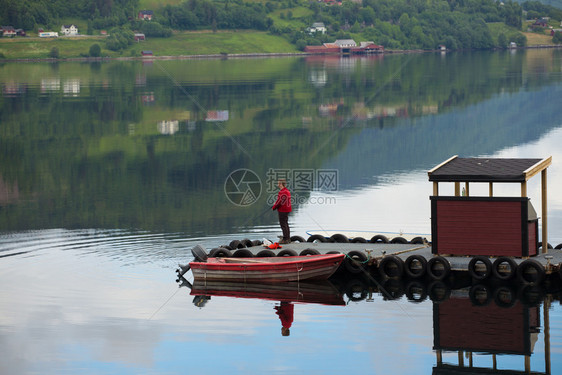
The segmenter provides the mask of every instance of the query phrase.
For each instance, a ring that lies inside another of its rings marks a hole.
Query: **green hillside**
[[[328,5],[323,2],[300,0],[271,1],[261,0],[121,0],[112,1],[82,0],[55,0],[48,2],[37,0],[0,0],[0,24],[26,30],[28,36],[37,36],[39,30],[60,31],[62,24],[75,24],[79,29],[80,38],[73,38],[74,46],[50,41],[50,49],[42,42],[26,41],[27,45],[5,44],[5,37],[1,40],[0,53],[7,58],[25,57],[42,58],[48,57],[111,56],[139,56],[141,50],[151,49],[157,55],[232,53],[292,52],[338,39],[353,39],[357,42],[372,41],[389,49],[403,50],[414,49],[433,50],[444,44],[449,50],[505,48],[513,41],[519,46],[526,45],[527,39],[525,35],[530,25],[526,20],[548,17],[548,28],[532,27],[532,31],[538,35],[550,35],[550,28],[558,28],[562,19],[562,9],[536,1],[528,1],[520,4],[512,1],[476,0],[455,1],[449,0],[420,1],[402,0],[364,0],[360,3],[344,0],[342,4]],[[310,31],[314,22],[322,22],[326,28],[326,33]],[[140,10],[150,10],[150,20],[137,19]],[[135,33],[145,34],[147,41],[136,43]],[[88,40],[86,36],[104,36],[98,40]],[[250,41],[246,33],[257,33]],[[551,43],[557,43],[562,38],[552,38]],[[189,45],[180,45],[189,38]],[[92,49],[94,43],[101,47]]]

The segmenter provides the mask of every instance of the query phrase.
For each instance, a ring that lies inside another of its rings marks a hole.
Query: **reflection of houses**
[[[2,176],[0,176],[0,206],[16,202],[19,198],[19,188],[17,182],[10,184],[3,180]]]
[[[25,85],[15,82],[6,82],[3,87],[3,95],[9,97],[17,96],[21,95],[25,92],[26,88]]]
[[[327,82],[327,78],[328,74],[327,74],[326,70],[311,70],[309,74],[309,79],[312,84],[316,87],[321,87],[325,86]]]
[[[335,103],[337,102],[327,104],[323,104],[319,106],[319,115],[323,117],[333,117],[337,114],[338,108],[339,108],[344,105],[343,99],[340,99],[342,100],[338,103]]]
[[[66,80],[63,84],[63,93],[67,96],[78,96],[80,92],[80,79],[68,79],[70,80]]]
[[[42,93],[54,91],[59,91],[60,89],[60,79],[58,78],[42,78],[41,81],[40,87]]]
[[[226,121],[229,119],[229,111],[227,110],[213,110],[211,111],[207,111],[205,121],[209,122],[213,122]]]
[[[351,111],[355,119],[363,119],[365,120],[378,118],[397,117],[404,118],[409,117],[409,111],[407,106],[401,107],[383,106],[365,107],[364,103],[356,103]],[[430,113],[434,113],[431,111],[437,111],[436,107],[429,107],[425,109]]]
[[[505,371],[510,374],[530,374],[530,358],[537,340],[540,327],[540,306],[527,306],[517,300],[516,292],[508,287],[499,288],[495,293],[495,301],[491,302],[492,297],[489,289],[483,286],[473,286],[468,294],[458,293],[446,300],[433,304],[434,332],[434,348],[437,358],[437,365],[433,370],[433,374],[495,374],[497,369],[497,355],[519,355],[524,356],[525,372]],[[474,354],[493,355],[492,368],[475,367],[474,362]],[[456,360],[458,365],[445,363],[443,356],[448,352],[457,352]],[[550,329],[546,325],[547,315],[545,310],[545,330]],[[548,363],[551,358],[546,358]]]
[[[146,105],[149,104],[153,103],[155,100],[155,98],[153,92],[149,92],[142,95],[141,94],[141,99],[142,103]]]
[[[161,134],[168,135],[172,135],[179,131],[179,121],[177,120],[172,120],[168,121],[161,121],[157,123],[158,132]]]
[[[76,26],[72,24],[70,25],[62,25],[61,30],[61,34],[68,36],[73,36],[78,35],[78,30]]]

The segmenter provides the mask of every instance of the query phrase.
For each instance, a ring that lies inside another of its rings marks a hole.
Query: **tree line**
[[[113,50],[126,49],[133,41],[132,30],[142,32],[149,37],[170,37],[173,30],[230,30],[245,29],[265,31],[285,37],[301,49],[308,45],[316,45],[339,38],[349,38],[374,41],[390,49],[432,49],[444,44],[448,49],[486,49],[496,47],[504,47],[511,41],[523,46],[527,40],[520,32],[524,20],[523,11],[527,11],[527,18],[547,17],[562,21],[562,10],[536,1],[528,1],[520,4],[511,0],[501,1],[487,0],[365,0],[361,3],[346,1],[340,6],[329,6],[314,0],[293,0],[254,2],[239,0],[186,0],[176,5],[166,5],[154,10],[153,21],[141,21],[135,18],[139,8],[139,0],[19,0],[0,0],[0,23],[30,30],[42,26],[54,28],[60,26],[59,19],[75,17],[88,21],[87,35],[101,29],[109,29],[111,37],[107,41],[107,48]],[[314,22],[324,22],[328,29],[326,34],[311,34],[302,27],[302,23],[310,25]],[[493,38],[488,23],[504,23],[510,32]],[[291,11],[298,7],[306,9],[305,15],[299,17],[297,23]],[[280,18],[285,20],[281,23],[273,21]]]

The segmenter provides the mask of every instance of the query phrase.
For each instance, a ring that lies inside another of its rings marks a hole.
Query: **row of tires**
[[[534,259],[528,259],[517,265],[513,258],[507,257],[499,257],[492,262],[488,257],[476,256],[469,261],[468,272],[472,278],[479,281],[483,281],[492,277],[504,281],[510,281],[517,277],[520,283],[538,285],[544,280],[546,273],[544,266]],[[404,260],[396,255],[387,255],[378,262],[378,271],[384,277],[392,279],[398,279],[406,276],[412,279],[417,279],[426,276],[434,280],[443,280],[451,274],[451,265],[446,258],[439,256],[432,257],[428,260],[423,256],[414,254]],[[262,257],[320,255],[319,251],[311,248],[303,250],[299,253],[292,249],[287,248],[276,252],[268,249],[264,249],[255,254],[247,248],[232,250],[225,247],[211,249],[208,257],[237,257],[241,258]],[[349,251],[342,266],[351,274],[362,274],[371,268],[367,256],[362,251]],[[338,253],[338,251],[332,251],[327,254]],[[562,278],[562,268],[559,274]]]
[[[480,283],[471,286],[468,292],[468,296],[474,306],[486,306],[492,303],[503,308],[507,308],[511,307],[518,301],[527,306],[532,306],[540,304],[544,298],[545,293],[541,286],[527,285],[517,288],[512,285],[506,285],[492,286]],[[446,282],[440,281],[433,281],[429,283],[418,280],[408,280],[404,282],[400,280],[388,279],[381,284],[379,292],[385,300],[398,300],[405,296],[409,302],[418,303],[428,299],[437,303],[442,302],[450,298],[452,289]],[[352,279],[346,283],[344,290],[346,295],[350,301],[358,302],[366,299],[369,295],[369,290],[365,283],[359,279]]]
[[[399,236],[390,239],[383,235],[375,235],[368,240],[362,237],[354,237],[350,239],[346,236],[342,234],[335,234],[329,237],[316,234],[308,237],[306,240],[302,237],[298,235],[290,237],[291,242],[308,243],[318,242],[325,243],[380,243],[405,244],[409,243],[416,244],[423,244],[426,240],[420,236],[416,237],[409,241],[404,238]],[[224,248],[231,250],[246,248],[262,245],[264,243],[260,240],[241,239],[243,240],[233,240],[227,245],[220,246]]]
[[[493,277],[498,280],[507,281],[517,278],[521,283],[536,285],[541,283],[544,279],[546,275],[546,271],[543,265],[535,259],[527,259],[518,265],[513,258],[507,257],[498,257],[493,262],[490,258],[482,256],[476,256],[469,261],[468,272],[472,278],[479,281],[483,281]],[[379,271],[382,275],[388,278],[401,278],[404,274],[413,279],[420,278],[426,275],[435,280],[442,280],[449,276],[451,271],[451,267],[449,261],[445,258],[440,256],[436,256],[426,260],[422,255],[411,255],[404,260],[394,255],[388,255],[381,259],[378,265]]]

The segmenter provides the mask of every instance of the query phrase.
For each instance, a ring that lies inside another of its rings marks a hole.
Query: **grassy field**
[[[531,32],[524,32],[523,34],[526,36],[527,40],[527,44],[528,46],[539,45],[555,45],[552,41],[552,36],[548,35],[539,34]]]
[[[285,39],[265,32],[247,31],[229,32],[186,32],[176,33],[170,38],[148,38],[145,42],[135,43],[127,49],[120,52],[116,52],[105,49],[104,37],[98,36],[94,37],[54,38],[18,38],[0,39],[0,51],[6,59],[26,58],[30,59],[41,58],[48,58],[53,47],[59,48],[59,58],[74,58],[88,55],[90,46],[96,43],[102,47],[102,56],[121,57],[140,56],[141,50],[151,50],[155,56],[200,55],[226,53],[230,54],[251,53],[288,53],[297,52],[296,48]]]
[[[177,5],[187,0],[139,0],[139,10],[155,10],[161,7],[163,7],[167,5]]]

